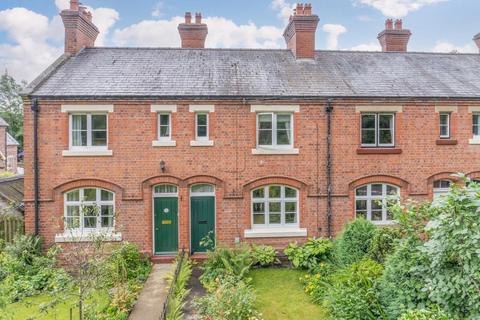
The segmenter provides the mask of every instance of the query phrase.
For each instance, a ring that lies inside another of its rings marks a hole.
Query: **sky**
[[[185,11],[201,12],[209,28],[206,47],[219,48],[286,48],[282,34],[295,3],[290,0],[83,0],[84,4],[92,11],[94,24],[101,30],[95,46],[180,47],[177,25],[182,22]],[[385,18],[402,18],[405,27],[413,32],[409,45],[409,51],[478,53],[478,50],[471,38],[480,31],[480,0],[312,0],[313,12],[321,18],[316,35],[316,49],[321,50],[361,50],[371,51],[380,50],[376,34],[384,29]],[[0,0],[0,69],[2,73],[6,71],[18,81],[31,81],[63,53],[64,28],[58,12],[69,6],[69,0]]]

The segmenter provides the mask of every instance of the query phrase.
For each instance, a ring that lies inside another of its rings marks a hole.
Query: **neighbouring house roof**
[[[18,146],[20,145],[18,141],[12,136],[7,132],[7,146]]]
[[[24,199],[24,179],[23,175],[17,175],[17,176],[6,178],[0,178],[0,207],[5,207],[11,204],[14,204],[15,209],[23,211],[24,205],[23,203]]]
[[[232,49],[180,49],[158,48],[90,48],[80,51],[76,56],[60,58],[52,68],[33,83],[30,94],[39,97],[60,98],[64,97],[93,98],[123,97],[127,98],[144,97],[186,98],[253,97],[407,97],[450,98],[480,98],[480,54],[461,54],[333,51],[316,51],[315,60],[296,60],[290,50]]]
[[[7,127],[9,126],[7,122],[1,117],[0,118],[0,127],[5,127],[3,126]]]

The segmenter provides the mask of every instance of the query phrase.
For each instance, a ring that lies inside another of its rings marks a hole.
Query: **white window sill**
[[[194,140],[190,141],[190,146],[198,147],[209,146],[214,146],[214,141],[212,140]]]
[[[471,138],[473,139],[469,139],[469,144],[476,145],[480,145],[480,138]]]
[[[113,151],[111,150],[95,150],[85,149],[83,150],[66,150],[62,151],[62,156],[67,157],[77,157],[96,156],[113,156]]]
[[[170,140],[154,140],[156,141],[152,141],[152,146],[155,147],[175,147],[176,145],[176,141]]]
[[[277,149],[259,148],[255,148],[257,149],[252,149],[252,154],[255,155],[288,155],[288,154],[292,155],[299,154],[299,150],[298,148],[284,149]]]
[[[273,228],[253,229],[249,229],[244,231],[245,238],[270,238],[279,237],[277,238],[286,237],[307,237],[307,228],[302,228],[294,227],[296,228],[291,228],[285,227],[287,228]]]
[[[104,241],[115,242],[122,241],[122,233],[117,233],[111,232],[103,233],[100,230],[98,233],[94,232],[87,232],[83,234],[76,233],[74,232],[70,233],[67,231],[64,233],[55,235],[55,243],[82,242],[90,242],[100,236]]]

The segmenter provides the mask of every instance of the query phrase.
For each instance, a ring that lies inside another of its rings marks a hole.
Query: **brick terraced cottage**
[[[402,21],[387,20],[385,28],[378,36],[383,52],[315,51],[315,33],[319,19],[308,5],[298,4],[285,31],[286,49],[204,49],[208,30],[199,13],[193,18],[188,12],[178,28],[183,48],[106,48],[93,46],[99,30],[93,25],[91,14],[72,0],[70,9],[60,12],[65,28],[65,53],[31,85],[25,95],[25,182],[26,228],[45,237],[46,244],[85,241],[76,235],[108,230],[110,241],[129,240],[153,255],[167,255],[183,248],[191,252],[201,252],[200,239],[210,234],[225,243],[250,242],[271,244],[280,248],[293,241],[303,241],[308,237],[333,236],[350,220],[362,215],[376,224],[392,224],[392,216],[375,200],[394,198],[431,199],[445,191],[454,180],[452,173],[461,172],[480,179],[480,54],[409,53],[406,48],[412,32],[403,28]],[[93,207],[101,209],[99,215],[88,214]]]

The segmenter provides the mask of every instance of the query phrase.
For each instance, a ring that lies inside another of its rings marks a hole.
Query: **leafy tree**
[[[9,133],[19,141],[20,145],[20,150],[23,146],[23,102],[20,93],[25,83],[21,85],[16,82],[14,78],[9,75],[6,71],[0,78],[0,115],[9,125]]]

